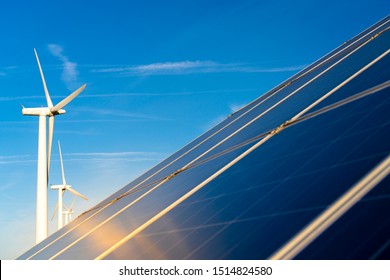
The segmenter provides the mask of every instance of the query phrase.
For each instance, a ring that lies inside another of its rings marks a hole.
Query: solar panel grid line
[[[188,197],[205,185],[210,181],[216,177],[216,176],[213,175],[211,180],[210,179],[211,177],[207,180],[189,192],[170,206],[163,210],[161,215],[157,215],[141,226],[130,234],[104,253],[100,255],[97,259],[103,258],[112,252],[117,248],[143,230],[148,226],[158,219],[160,218],[183,201]],[[257,143],[255,146],[259,146],[275,135],[274,133],[270,133],[270,134]],[[307,106],[311,108],[311,105]],[[197,187],[202,186],[199,188]]]
[[[389,155],[372,170],[329,207],[325,211],[281,248],[270,257],[271,260],[292,259],[297,255],[322,233],[336,221],[369,192],[390,173],[390,155]]]
[[[243,110],[254,103],[261,98],[266,96],[270,94],[275,90],[280,90],[306,75],[310,72],[317,68],[331,59],[338,55],[349,47],[366,37],[373,32],[374,32],[384,26],[390,22],[390,16],[387,16],[376,24],[367,28],[350,39],[344,42],[342,45],[326,54],[300,71],[298,73],[287,79],[281,83],[273,89],[254,100],[236,112]]]
[[[138,199],[137,199],[133,202],[128,205],[130,207],[132,205],[136,202],[138,202],[140,198],[142,198],[144,197],[159,186],[162,184],[160,184],[156,186],[151,190],[149,191],[145,194],[144,194]],[[94,230],[100,226],[98,226],[94,228],[86,234],[82,236],[84,237]],[[276,130],[280,130],[281,128],[278,129],[274,130],[268,133],[274,134],[272,133],[277,133],[277,131]],[[104,224],[108,221],[112,219],[115,216],[113,216],[101,224],[100,225]],[[129,207],[127,207],[126,207],[121,210],[123,211],[119,211],[117,214],[121,213],[122,212],[126,209]],[[226,153],[231,151],[227,151],[223,153],[218,155],[219,156]],[[77,241],[81,240],[83,238],[79,238]],[[364,67],[364,69],[367,69],[369,67]],[[71,244],[73,245],[77,242],[75,242]],[[380,59],[376,59],[375,62],[377,61]],[[369,64],[372,65],[374,62],[373,62]],[[363,71],[359,71],[360,74]],[[58,255],[56,255],[52,257],[56,257]],[[310,106],[310,108],[312,107],[314,106]],[[206,160],[210,160],[212,159],[208,159]],[[59,252],[59,253],[60,254],[62,251]],[[383,57],[383,56],[384,55],[380,56]],[[215,158],[215,157],[216,156],[212,157]],[[154,183],[153,181],[152,185]],[[234,147],[237,148],[239,147]],[[354,76],[356,76],[355,74]],[[193,165],[192,167],[194,167]],[[69,245],[68,247],[70,247]]]
[[[132,205],[139,200],[138,198],[135,202],[129,204],[130,207]],[[92,232],[93,230],[97,228],[97,227],[95,228],[89,232],[88,233]],[[151,191],[153,190],[157,187],[154,187]],[[272,133],[272,131],[271,131],[267,133]],[[76,243],[74,242],[72,245],[73,245]],[[146,195],[141,196],[143,197]],[[150,193],[150,190],[149,192],[147,193]],[[60,254],[62,252],[61,250]],[[291,122],[290,125],[292,124]],[[239,147],[234,147],[237,148]],[[210,160],[212,159],[207,159]],[[341,106],[340,104],[339,106]],[[253,139],[252,141],[254,141]],[[245,144],[247,144],[246,142]],[[242,146],[241,144],[240,146]],[[215,158],[214,156],[213,158]],[[193,165],[192,167],[194,167]],[[156,183],[155,181],[154,183]],[[120,212],[122,212],[121,210]],[[84,236],[86,236],[85,234]],[[79,238],[78,240],[80,240]],[[54,255],[53,257],[55,257]]]
[[[186,170],[190,168],[190,167],[192,168],[200,164],[199,162],[198,164],[197,164],[193,166],[188,166],[188,168],[183,168],[181,171],[181,172]],[[279,133],[275,131],[279,129],[276,129],[269,132],[270,134]],[[143,195],[143,197],[153,190],[159,186],[160,186],[160,184],[156,186],[150,191],[148,191],[148,193]],[[127,206],[117,213],[118,214],[124,211],[124,210],[128,208]],[[218,156],[220,156],[226,153],[231,151],[226,151],[223,153],[218,154]],[[211,158],[205,159],[208,161],[212,159],[216,158],[216,156],[214,156]],[[139,200],[137,199],[136,201],[131,203],[128,205],[129,207]],[[371,65],[375,63],[375,62],[379,60],[379,58],[375,60],[376,61],[369,64]],[[89,232],[89,233],[96,229],[97,227],[93,229]],[[368,68],[369,67],[363,67],[364,70]],[[356,77],[358,75],[353,75],[353,77]],[[359,74],[363,71],[359,71],[358,74]],[[315,102],[315,104],[318,104],[318,102]],[[308,106],[311,108],[314,106]],[[282,126],[279,130],[282,128],[283,128]],[[169,179],[171,178],[167,178],[167,180]],[[109,220],[111,220],[112,216]],[[62,251],[59,252],[59,253],[60,254]],[[322,101],[323,99],[319,100]],[[204,163],[205,161],[201,162]],[[74,245],[74,242],[73,244],[70,245]],[[86,233],[85,237],[87,235]],[[55,257],[57,256],[52,256]],[[305,111],[307,111],[306,109]],[[241,144],[240,146],[242,146]],[[236,148],[238,148],[237,146]],[[383,58],[383,55],[382,56]],[[115,215],[116,217],[116,214]]]

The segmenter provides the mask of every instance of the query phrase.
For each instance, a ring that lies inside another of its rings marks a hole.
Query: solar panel
[[[259,259],[268,258],[317,217],[389,154],[390,110],[389,66],[390,26],[388,17],[363,32],[277,87],[246,106],[87,212],[22,255],[20,259]],[[370,199],[369,194],[298,255],[298,258],[355,258],[388,257],[389,221],[383,217],[384,226],[371,227],[382,237],[376,246],[367,245],[367,253],[358,250],[346,252],[330,246],[317,251],[318,247],[324,248],[322,241],[327,244],[336,236],[340,236],[337,242],[343,242],[357,225],[353,221],[364,214],[361,209],[362,205],[369,205],[369,211],[381,217],[375,203],[388,203],[386,195]],[[342,218],[351,227],[347,230],[339,229]],[[350,102],[345,100],[360,93],[360,98]],[[337,108],[325,107],[339,103]],[[379,190],[388,181],[380,183]],[[311,118],[304,117],[311,113]]]
[[[390,210],[389,197],[390,199],[390,177],[386,177],[380,184],[343,216],[331,227],[321,235],[311,244],[297,256],[297,259],[389,259],[390,253],[390,239],[389,235],[390,229],[390,217],[388,214]],[[337,250],[331,249],[337,247]]]

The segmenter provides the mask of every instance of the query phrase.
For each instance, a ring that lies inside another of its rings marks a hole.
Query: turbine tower
[[[85,200],[88,200],[88,198],[74,190],[71,185],[67,185],[66,182],[63,163],[62,154],[60,143],[60,141],[58,141],[58,146],[59,150],[61,167],[62,175],[62,185],[53,185],[52,184],[51,189],[58,189],[58,201],[51,219],[52,221],[58,209],[58,229],[62,228],[63,226],[63,222],[62,218],[63,214],[62,212],[63,206],[68,210],[63,204],[63,195],[66,190],[72,193],[76,196],[78,196]],[[67,217],[66,215],[66,219],[67,221]],[[73,207],[73,202],[72,205]]]
[[[48,200],[47,196],[48,182],[48,177],[50,166],[50,160],[52,143],[54,126],[54,117],[59,114],[63,114],[67,111],[61,109],[71,101],[84,89],[86,85],[82,86],[67,97],[54,106],[51,100],[37,53],[35,49],[34,50],[39,69],[47,102],[47,107],[33,108],[22,108],[22,115],[35,116],[39,116],[38,137],[38,156],[37,179],[36,213],[36,243],[38,243],[48,236]],[[46,117],[49,117],[49,131],[48,140],[47,142],[46,129]]]

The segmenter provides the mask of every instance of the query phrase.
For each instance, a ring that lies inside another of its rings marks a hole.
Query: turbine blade
[[[48,145],[48,150],[47,167],[48,170],[47,175],[49,179],[50,166],[51,156],[52,144],[54,128],[54,116],[49,116],[49,120]]]
[[[53,104],[50,97],[46,84],[43,72],[41,66],[38,56],[38,55],[35,48],[34,47],[34,51],[38,65],[40,72],[41,77],[44,89],[47,102],[48,107],[51,108],[53,107]]]
[[[70,206],[68,210],[69,213],[72,211],[73,207],[76,197],[75,195]]]
[[[75,195],[76,195],[85,200],[88,200],[88,198],[74,190],[73,188],[67,187],[66,190],[67,190]]]
[[[64,169],[62,157],[61,147],[60,145],[60,141],[58,141],[59,152],[60,154],[60,159],[62,174],[62,181],[64,186],[66,186],[66,182],[65,178]]]
[[[65,98],[49,110],[53,113],[57,112],[58,111],[68,104],[71,101],[81,93],[81,91],[83,91],[86,86],[85,84],[78,89]]]
[[[57,203],[52,216],[51,218],[51,222],[53,220],[55,216],[58,209],[58,205],[59,207],[58,203],[57,201]]]
[[[69,210],[64,204],[63,207],[67,210],[65,211],[69,211]]]

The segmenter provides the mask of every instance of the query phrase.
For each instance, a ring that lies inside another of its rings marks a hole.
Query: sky
[[[83,84],[87,85],[85,90],[64,108],[68,113],[56,117],[49,184],[60,184],[61,176],[57,140],[61,141],[66,179],[76,190],[88,197],[88,201],[77,199],[74,205],[75,217],[90,208],[140,175],[240,108],[263,94],[357,34],[388,15],[390,8],[389,2],[380,0],[360,1],[321,0],[271,1],[212,1],[208,0],[156,1],[98,1],[34,1],[6,0],[1,2],[0,15],[0,113],[0,259],[14,259],[33,246],[35,241],[35,212],[38,127],[38,118],[21,114],[22,107],[47,107],[43,88],[33,50],[37,50],[54,105]],[[57,191],[49,191],[49,235],[56,231],[56,219],[50,221],[57,199]],[[74,197],[66,192],[64,202],[68,207]]]

